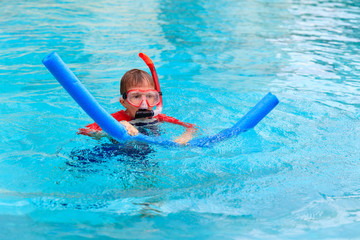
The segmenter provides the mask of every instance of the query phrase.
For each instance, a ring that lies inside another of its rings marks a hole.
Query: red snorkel
[[[140,110],[136,112],[135,117],[136,118],[142,118],[155,116],[161,113],[163,105],[162,96],[162,95],[158,78],[155,68],[154,64],[150,58],[145,54],[143,53],[139,53],[139,57],[144,61],[149,68],[151,72],[154,82],[155,86],[155,90],[159,92],[160,98],[160,102],[156,105],[156,109],[154,110]]]

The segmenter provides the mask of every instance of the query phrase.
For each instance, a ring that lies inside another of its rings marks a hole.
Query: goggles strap
[[[122,94],[122,98],[125,100],[127,97],[127,92],[126,92]]]

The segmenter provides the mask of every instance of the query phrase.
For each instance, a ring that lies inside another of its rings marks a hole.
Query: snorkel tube
[[[158,78],[154,64],[150,58],[145,54],[143,53],[139,53],[139,57],[144,61],[149,68],[151,72],[152,77],[154,81],[155,86],[155,90],[159,93],[160,97],[160,102],[156,105],[156,109],[154,110],[146,110],[140,109],[136,112],[135,117],[135,119],[141,118],[152,117],[157,115],[161,113],[163,105],[162,95]]]

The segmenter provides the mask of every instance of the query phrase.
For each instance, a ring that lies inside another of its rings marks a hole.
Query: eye
[[[146,98],[151,99],[155,97],[153,93],[148,93],[146,96]]]
[[[137,99],[141,98],[141,94],[134,94],[132,97],[135,99]]]

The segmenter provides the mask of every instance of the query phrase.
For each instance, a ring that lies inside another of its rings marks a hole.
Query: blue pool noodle
[[[106,132],[111,136],[120,141],[129,140],[134,140],[166,146],[178,146],[179,144],[169,140],[159,137],[150,137],[139,133],[135,136],[130,136],[127,132],[124,126],[117,122],[108,112],[104,110],[96,100],[61,59],[54,51],[43,59],[43,63],[47,68],[64,88],[87,114]],[[204,146],[208,146],[219,141],[221,141],[237,135],[242,132],[252,128],[268,114],[279,102],[275,95],[268,93],[263,99],[231,128],[226,129],[213,136],[198,138],[189,142],[188,145],[201,147]]]
[[[202,147],[203,146],[208,146],[214,143],[230,138],[250,129],[257,125],[261,121],[279,102],[276,96],[269,92],[266,96],[262,99],[244,116],[236,123],[233,127],[225,129],[215,135],[196,139],[189,141],[189,145]]]

